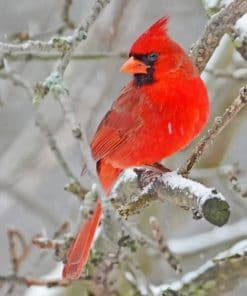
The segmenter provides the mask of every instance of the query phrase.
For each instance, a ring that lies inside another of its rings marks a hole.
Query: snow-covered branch
[[[191,211],[194,219],[204,218],[211,223],[218,226],[221,226],[227,223],[230,213],[228,204],[224,197],[214,188],[209,188],[197,182],[187,179],[175,172],[168,172],[154,176],[153,171],[152,171],[141,168],[139,169],[127,169],[119,179],[112,192],[112,197],[118,197],[112,200],[114,205],[117,208],[120,215],[125,218],[129,216],[137,213],[154,201],[169,201],[180,207]]]
[[[239,279],[246,277],[247,267],[246,263],[247,257],[247,240],[243,240],[235,245],[230,249],[219,254],[196,270],[185,274],[181,280],[173,283],[170,285],[166,285],[158,287],[153,287],[154,295],[167,295],[165,296],[174,295],[219,295],[223,292],[231,290],[237,285]]]
[[[226,225],[222,228],[215,228],[207,232],[201,233],[187,237],[176,239],[171,239],[167,242],[172,251],[179,256],[183,256],[190,255],[205,251],[211,248],[219,247],[219,246],[228,244],[232,242],[233,243],[247,237],[247,219],[244,219],[230,225]]]
[[[235,26],[231,35],[232,39],[233,37],[235,47],[237,50],[246,61],[247,61],[247,13],[241,17],[237,22]]]

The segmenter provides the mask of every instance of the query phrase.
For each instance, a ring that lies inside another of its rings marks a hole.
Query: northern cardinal
[[[187,146],[198,134],[207,122],[209,111],[209,102],[206,87],[200,78],[197,70],[183,49],[167,35],[167,29],[168,17],[163,17],[157,21],[136,40],[129,51],[129,58],[123,65],[120,70],[125,73],[133,74],[133,78],[123,90],[101,122],[92,140],[91,145],[92,154],[96,162],[98,177],[107,196],[113,185],[122,171],[127,168],[136,166],[151,165]],[[87,262],[95,232],[102,216],[102,206],[99,198],[94,213],[83,225],[78,235],[67,254],[67,261],[62,272],[64,278],[75,279],[79,277],[82,270]]]

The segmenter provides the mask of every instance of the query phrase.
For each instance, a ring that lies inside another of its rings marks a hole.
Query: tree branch
[[[192,168],[199,160],[202,156],[204,152],[209,146],[213,141],[222,131],[230,122],[243,108],[247,103],[247,87],[245,86],[240,89],[238,97],[234,100],[232,104],[226,109],[223,115],[215,118],[213,125],[202,138],[196,146],[189,157],[185,165],[179,169],[179,173],[185,176],[189,174]]]
[[[180,256],[184,256],[188,255],[188,256],[199,253],[204,252],[210,249],[229,244],[230,243],[234,243],[242,239],[247,237],[247,219],[243,219],[235,223],[228,225],[226,225],[222,228],[215,228],[206,232],[201,233],[197,234],[187,237],[175,239],[172,239],[167,242],[172,251],[176,254]]]
[[[213,16],[209,21],[204,31],[198,41],[193,45],[191,49],[190,56],[193,62],[196,66],[200,72],[202,72],[217,46],[225,33],[230,32],[233,26],[240,17],[247,13],[247,1],[239,0],[233,0],[229,5]]]
[[[28,287],[33,286],[45,286],[49,288],[56,287],[65,287],[72,283],[72,281],[71,280],[63,279],[45,280],[47,279],[38,279],[24,276],[8,275],[6,276],[0,276],[0,283],[6,283],[19,284],[24,285]]]
[[[208,188],[201,184],[183,177],[175,172],[171,172],[160,174],[159,176],[153,177],[153,172],[141,168],[137,170],[127,169],[117,182],[112,193],[113,200],[112,201],[113,205],[117,208],[119,213],[123,218],[127,219],[129,215],[134,215],[154,201],[158,200],[163,202],[168,200],[178,206],[191,211],[194,219],[204,218],[209,222],[215,225],[220,226],[224,225],[228,220],[230,214],[229,205],[222,195],[213,188]],[[152,179],[149,178],[150,172],[152,175]]]
[[[206,263],[196,270],[186,274],[181,280],[172,284],[154,288],[156,295],[172,296],[187,295],[220,295],[225,292],[233,290],[241,278],[246,278],[247,270],[247,239],[238,243],[228,250],[219,254],[214,258]]]
[[[76,195],[82,200],[87,192],[87,191],[80,183],[78,179],[74,174],[65,160],[60,149],[59,148],[54,137],[45,122],[42,114],[36,109],[34,109],[35,121],[36,124],[43,134],[46,136],[48,144],[53,153],[69,181],[65,186],[65,190],[70,192]],[[32,85],[22,77],[16,73],[11,70],[8,65],[5,59],[4,61],[6,72],[0,72],[0,78],[9,80],[26,90],[28,97],[31,101],[34,96],[34,93]]]
[[[75,29],[75,24],[70,18],[69,12],[70,12],[71,7],[73,3],[73,0],[64,0],[64,4],[62,13],[62,17],[63,21],[66,25],[67,27],[71,29]]]
[[[49,52],[51,53],[41,52],[33,52],[29,53],[23,52],[11,52],[8,56],[8,60],[13,61],[25,60],[27,62],[33,60],[35,60],[48,61],[61,59],[61,53],[57,53]],[[75,53],[71,55],[71,60],[95,60],[113,58],[127,58],[129,53],[125,52],[106,52],[100,53],[96,52],[94,53]]]

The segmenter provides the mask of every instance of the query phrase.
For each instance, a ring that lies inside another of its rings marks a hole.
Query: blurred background
[[[40,233],[51,237],[64,221],[69,221],[73,225],[76,221],[80,202],[76,197],[63,190],[68,180],[49,147],[46,138],[35,125],[33,108],[26,91],[0,75],[0,275],[8,275],[12,273],[7,232],[8,227],[18,228],[28,242],[35,235]],[[245,236],[247,200],[233,190],[224,168],[238,165],[239,181],[246,191],[247,155],[246,151],[247,145],[246,135],[247,123],[245,110],[239,114],[216,140],[192,174],[193,178],[211,187],[216,187],[227,199],[231,207],[231,216],[228,225],[233,225],[232,234],[222,229],[222,236],[227,235],[227,239],[210,247],[210,235],[209,244],[205,249],[196,235],[213,231],[217,228],[203,220],[195,221],[188,212],[169,204],[153,204],[142,213],[130,219],[144,233],[151,236],[149,218],[152,214],[158,218],[167,239],[175,251],[179,249],[183,271],[182,275],[177,275],[163,258],[142,247],[131,255],[144,279],[153,286],[172,283],[188,272],[197,268],[220,252],[226,250]],[[207,16],[202,2],[198,0],[177,1],[159,0],[154,1],[142,0],[113,0],[104,10],[90,30],[88,37],[75,51],[79,54],[110,52],[114,53],[127,52],[134,39],[159,17],[166,15],[170,16],[169,32],[188,52],[190,47],[199,37],[207,21]],[[129,78],[118,71],[124,59],[118,56],[105,59],[75,59],[70,62],[64,77],[76,116],[89,141],[102,117]],[[48,41],[63,25],[62,14],[64,1],[0,0],[0,42],[20,43],[18,33],[26,32],[34,39]],[[235,49],[229,38],[225,36],[203,74],[203,78],[208,87],[211,103],[211,121],[217,114],[221,114],[237,95],[240,88],[246,81],[246,74],[236,78],[232,74],[239,70],[246,70],[246,62]],[[80,148],[64,118],[59,103],[49,94],[41,103],[40,109],[64,156],[75,175],[88,187],[90,180],[86,173],[81,175],[83,164]],[[20,267],[19,274],[39,277],[50,274],[52,278],[60,276],[62,264],[55,262],[53,252],[42,252],[38,249],[32,248],[29,255]],[[54,68],[58,60],[37,58],[25,59],[13,59],[6,57],[10,68],[34,85],[37,81],[44,81]],[[51,289],[32,288],[28,290],[22,286],[16,286],[11,293],[15,295],[87,295],[79,283],[72,287]],[[77,25],[88,15],[94,0],[74,0],[70,10],[70,18]],[[164,161],[165,165],[172,169],[176,169],[183,164],[192,148],[188,147],[180,153]],[[239,284],[229,289],[224,295],[246,295],[247,282],[241,279]],[[184,239],[199,247],[193,252],[189,252]],[[68,28],[63,31],[64,36],[72,34],[72,30]],[[0,287],[0,294],[9,290],[6,286]],[[122,293],[121,295],[139,295]],[[219,230],[217,237],[221,235]]]

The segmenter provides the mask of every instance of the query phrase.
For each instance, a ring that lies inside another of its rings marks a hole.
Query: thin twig
[[[53,38],[53,43],[55,43],[56,47],[62,51],[62,56],[56,68],[46,79],[43,84],[39,85],[39,90],[34,97],[34,102],[39,103],[44,96],[50,91],[52,91],[55,97],[58,98],[61,105],[63,109],[67,120],[71,128],[73,136],[78,140],[82,140],[82,134],[80,126],[75,117],[69,96],[69,92],[65,85],[63,78],[66,69],[68,65],[71,60],[71,56],[73,52],[77,47],[81,41],[87,38],[87,34],[90,28],[106,5],[111,1],[109,0],[95,0],[92,11],[88,16],[84,22],[77,27],[74,31],[72,35],[64,39],[58,38],[55,41]]]
[[[25,43],[19,44],[4,43],[0,42],[0,51],[7,52],[5,53],[18,52],[31,52],[29,51],[36,52],[34,51],[43,52],[49,52],[54,49],[53,40],[51,40],[47,42],[36,40],[38,41],[30,41],[30,40]]]
[[[45,286],[49,288],[56,287],[65,287],[71,284],[72,282],[72,280],[62,279],[46,280],[48,279],[40,279],[23,276],[9,275],[5,276],[0,276],[0,283],[14,283],[24,285],[28,287],[33,286]],[[75,281],[77,280],[73,280],[73,282]]]
[[[53,237],[53,239],[55,239],[62,235],[66,232],[68,231],[69,227],[69,223],[66,221],[65,221],[54,234]]]
[[[68,222],[64,222],[54,234],[51,239],[47,237],[45,237],[41,235],[35,235],[32,239],[32,244],[38,248],[40,249],[47,250],[54,250],[55,258],[58,261],[63,261],[66,259],[66,255],[69,248],[71,244],[74,239],[72,236],[68,236],[68,235],[64,233],[67,232],[69,226]],[[60,239],[57,238],[62,235],[63,234],[65,235]]]
[[[215,118],[212,128],[208,130],[205,136],[204,135],[192,152],[187,161],[186,164],[179,169],[179,173],[183,175],[183,176],[187,176],[190,172],[192,168],[199,160],[202,156],[205,151],[213,141],[231,121],[238,113],[247,103],[247,87],[245,86],[240,89],[238,97],[234,100],[232,104],[226,109],[223,115]]]
[[[73,173],[68,164],[64,158],[61,151],[57,145],[56,141],[54,137],[46,124],[42,115],[36,108],[34,108],[35,120],[36,124],[40,129],[47,139],[50,149],[52,150],[57,161],[60,165],[63,170],[69,181],[67,185],[65,185],[65,190],[77,195],[80,199],[83,198],[87,191],[80,183],[79,179]],[[6,60],[4,60],[6,64],[6,72],[0,72],[0,78],[8,79],[14,83],[14,84],[20,86],[26,91],[31,102],[34,95],[34,91],[32,86],[29,82],[19,75],[10,69],[7,64]]]
[[[71,29],[75,29],[75,25],[74,21],[71,20],[70,17],[69,13],[72,5],[73,4],[73,0],[64,0],[64,4],[62,13],[62,17],[63,21],[66,25],[67,27]]]
[[[27,244],[22,234],[16,229],[8,229],[8,233],[9,247],[10,255],[12,263],[13,270],[14,274],[17,274],[21,263],[23,262],[28,255],[31,247],[31,244]],[[16,242],[18,241],[20,243],[21,247],[22,251],[21,249],[20,255],[18,255],[17,250],[17,246]]]
[[[79,180],[70,168],[57,144],[55,139],[48,127],[45,123],[43,118],[40,113],[36,113],[36,124],[41,130],[45,136],[48,142],[48,144],[56,159],[62,169],[69,181],[68,184],[65,185],[64,189],[69,192],[73,193],[81,199],[83,199],[88,190],[82,186]]]
[[[167,244],[163,233],[162,233],[160,224],[157,218],[153,216],[152,215],[149,219],[149,224],[150,224],[153,236],[158,245],[161,252],[163,254],[167,261],[170,266],[179,273],[182,271],[179,263],[177,258],[172,252]]]
[[[82,132],[79,123],[78,123],[73,110],[70,98],[69,99],[68,93],[60,93],[55,95],[61,106],[64,113],[65,118],[67,121],[69,125],[73,135],[75,138],[81,140],[82,138]]]
[[[227,170],[224,172],[231,184],[232,190],[234,191],[242,197],[247,197],[247,192],[246,188],[245,191],[240,184],[239,180],[238,179],[237,173],[238,167],[236,170],[236,165],[234,166],[229,166]]]
[[[94,23],[97,18],[101,12],[110,1],[111,0],[95,0],[95,2],[92,8],[92,12],[88,16],[84,22],[77,27],[74,31],[73,35],[70,37],[69,42],[70,46],[65,50],[62,58],[57,68],[57,70],[61,75],[62,76],[70,61],[72,52],[79,45],[81,41],[87,38],[87,34],[90,28]]]
[[[25,60],[26,62],[34,60],[48,61],[61,59],[62,54],[60,53],[47,53],[43,52],[37,53],[29,52],[31,53],[21,52],[13,52],[10,54],[8,54],[8,60],[13,61]],[[99,53],[95,52],[97,53],[75,53],[71,55],[71,61],[76,60],[76,61],[81,60],[97,60],[101,59],[118,58],[127,58],[128,56],[127,52],[107,52]]]

